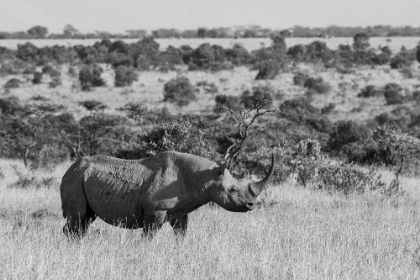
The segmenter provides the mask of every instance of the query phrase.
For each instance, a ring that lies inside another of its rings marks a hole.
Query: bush
[[[350,143],[343,146],[342,150],[347,157],[347,161],[350,163],[366,164],[370,165],[380,163],[380,157],[378,147],[376,142],[370,138],[368,139]]]
[[[229,108],[235,111],[239,111],[241,109],[240,104],[240,98],[237,96],[227,95],[221,94],[223,95],[217,95],[215,98],[216,104],[215,109],[222,106],[225,107]]]
[[[378,90],[374,85],[368,85],[360,91],[357,96],[357,97],[362,98],[366,98],[383,96],[383,94],[384,94],[382,90]]]
[[[336,123],[328,141],[327,146],[329,150],[334,150],[339,151],[346,145],[355,142],[368,139],[371,133],[369,129],[362,125],[358,125],[358,124],[352,121],[340,121]]]
[[[317,189],[331,193],[339,193],[345,195],[349,195],[353,193],[361,194],[367,191],[372,191],[385,188],[385,184],[381,179],[381,174],[377,175],[374,169],[370,169],[368,172],[360,170],[358,167],[352,164],[344,164],[336,165],[329,164],[325,165],[321,165],[318,169],[318,180]]]
[[[404,48],[406,47],[402,47],[400,52],[394,56],[391,60],[390,65],[391,69],[398,69],[409,68],[414,61],[415,60],[415,56],[414,52],[408,51]]]
[[[44,170],[51,171],[55,169],[57,165],[64,162],[69,159],[69,154],[68,149],[62,146],[56,144],[52,145],[45,146],[39,151],[38,156],[34,158],[31,162],[30,168],[33,170]]]
[[[55,88],[62,85],[62,81],[61,81],[60,77],[54,77],[49,83],[49,87],[51,88]]]
[[[305,87],[316,92],[316,93],[323,94],[328,93],[331,89],[331,85],[323,81],[324,80],[320,77],[318,78],[309,78],[305,81],[304,86]]]
[[[412,175],[418,175],[419,171],[420,162],[419,158],[420,154],[420,140],[407,134],[402,132],[398,127],[388,126],[383,126],[376,129],[372,138],[378,145],[378,149],[386,166],[397,166],[396,176],[397,180],[400,173],[412,173]]]
[[[363,33],[357,33],[353,38],[353,49],[356,51],[366,51],[370,46],[369,40],[369,36],[367,34]]]
[[[210,159],[214,157],[210,149],[210,145],[203,140],[203,131],[200,127],[200,122],[187,117],[180,120],[167,123],[159,124],[153,128],[153,130],[145,137],[145,141],[147,144],[147,154],[152,155],[165,151],[176,151],[194,154],[200,156]]]
[[[115,70],[115,81],[114,83],[116,87],[120,87],[131,86],[133,82],[138,80],[138,75],[135,69],[131,67],[122,66],[118,66]]]
[[[61,75],[60,71],[59,71],[55,69],[50,65],[47,65],[42,68],[42,73],[45,74],[49,75],[52,78],[56,77],[60,77]]]
[[[278,61],[271,59],[273,60],[265,60],[259,63],[256,68],[257,68],[258,72],[257,76],[254,78],[257,80],[270,80],[275,79],[275,77],[279,74],[281,67]]]
[[[259,85],[255,87],[254,87],[252,91],[252,93],[248,90],[244,91],[241,96],[240,98],[241,100],[241,104],[243,104],[245,108],[245,109],[249,109],[254,108],[258,104],[262,105],[261,104],[261,100],[266,100],[270,103],[268,104],[262,104],[267,109],[272,102],[272,97],[274,94],[274,88],[269,85]]]
[[[231,48],[226,49],[225,53],[226,57],[226,59],[232,63],[233,65],[238,66],[249,64],[252,62],[252,57],[250,53],[242,46],[238,44],[233,44],[235,45]]]
[[[402,104],[408,101],[409,100],[406,96],[402,94],[403,88],[399,85],[395,83],[389,83],[385,86],[384,91],[384,96],[386,100],[386,104],[389,105]]]
[[[329,103],[322,108],[321,109],[321,114],[330,114],[334,110],[336,105],[333,103]]]
[[[180,77],[170,80],[169,82],[165,83],[164,88],[164,97],[163,101],[165,102],[167,101],[171,102],[176,103],[180,106],[185,106],[189,104],[189,102],[196,100],[195,89],[192,85],[187,77]]]
[[[79,73],[79,80],[83,91],[87,91],[91,90],[92,87],[99,87],[105,85],[105,82],[101,77],[103,70],[100,66],[94,65],[83,65],[80,70]]]
[[[375,121],[381,126],[385,125],[390,126],[396,126],[400,128],[405,130],[412,121],[412,114],[408,109],[399,107],[390,112],[383,113],[375,117]]]
[[[42,72],[35,72],[33,77],[32,82],[34,84],[40,84],[42,80],[43,75]]]
[[[0,99],[0,110],[1,114],[6,115],[16,115],[24,109],[22,105],[20,103],[18,98],[16,97],[10,97],[6,98]]]
[[[200,45],[197,49],[195,49],[191,55],[191,60],[192,64],[196,65],[199,69],[205,69],[209,68],[210,64],[214,63],[216,60],[214,49],[209,43],[205,43]]]
[[[7,89],[19,88],[22,83],[22,81],[16,78],[13,78],[9,80],[5,83],[4,88],[4,89],[9,90]]]
[[[296,74],[293,79],[294,85],[300,86],[304,86],[305,82],[309,79],[309,76],[306,74],[300,72]]]
[[[403,77],[407,79],[411,79],[414,78],[414,74],[411,68],[409,67],[405,67],[401,69],[400,68],[400,72]]]
[[[203,88],[205,93],[214,94],[214,93],[218,93],[218,87],[212,82],[210,83],[206,81],[202,81],[197,83],[196,82],[196,86],[201,87]]]

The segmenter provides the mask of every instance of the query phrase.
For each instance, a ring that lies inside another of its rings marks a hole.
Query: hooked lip
[[[244,207],[245,209],[246,207],[246,211],[251,211],[255,209],[256,207],[256,206],[253,202],[252,204],[246,203]]]

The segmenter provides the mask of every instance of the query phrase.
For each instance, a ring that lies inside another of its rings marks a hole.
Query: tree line
[[[324,38],[337,37],[353,37],[359,33],[364,33],[371,37],[413,37],[420,36],[420,27],[404,26],[379,25],[363,27],[352,27],[331,25],[327,27],[314,27],[294,26],[287,29],[274,29],[266,28],[256,25],[229,27],[207,28],[201,27],[194,29],[181,30],[173,28],[163,28],[154,30],[136,29],[128,30],[123,33],[113,33],[105,31],[99,31],[84,33],[79,30],[69,23],[63,29],[62,33],[50,33],[47,27],[38,25],[32,27],[25,31],[10,32],[0,31],[0,39],[98,39],[107,38],[130,39],[144,38],[151,35],[155,38],[268,38],[274,35],[279,34],[288,37],[295,37],[299,38],[306,37],[315,38],[320,37]]]

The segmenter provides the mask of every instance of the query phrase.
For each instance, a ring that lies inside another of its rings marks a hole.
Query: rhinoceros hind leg
[[[96,219],[96,216],[90,207],[87,204],[86,210],[81,212],[76,213],[78,214],[68,215],[66,217],[66,223],[64,227],[63,228],[63,232],[66,236],[71,237],[83,237],[91,223]]]
[[[166,211],[159,211],[151,215],[149,215],[145,216],[143,223],[143,232],[145,236],[149,239],[152,239],[157,232],[162,226],[166,221]]]
[[[188,215],[183,215],[185,216],[175,219],[171,220],[170,223],[173,228],[174,232],[176,236],[180,236],[184,237],[186,235],[188,224]]]

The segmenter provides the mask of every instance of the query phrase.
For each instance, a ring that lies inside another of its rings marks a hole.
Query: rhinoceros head
[[[262,181],[257,182],[253,182],[249,179],[243,178],[239,180],[235,179],[226,168],[222,165],[219,179],[212,184],[210,191],[211,200],[227,210],[235,212],[244,212],[252,210],[255,208],[256,199],[271,179],[274,171],[274,155],[272,155],[272,161],[270,171]]]

